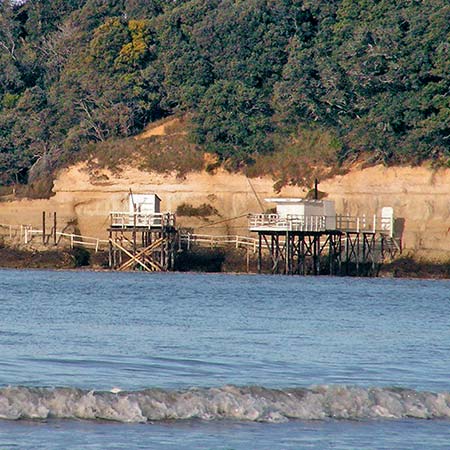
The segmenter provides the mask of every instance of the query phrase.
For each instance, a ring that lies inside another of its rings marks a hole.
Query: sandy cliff
[[[260,200],[270,196],[304,196],[306,191],[295,187],[287,187],[278,195],[273,190],[273,181],[269,178],[249,179],[239,174],[231,174],[220,170],[216,173],[192,173],[181,179],[174,176],[143,172],[129,167],[118,175],[102,170],[91,174],[83,163],[60,172],[54,186],[55,195],[47,200],[19,200],[0,202],[0,224],[29,224],[40,228],[42,211],[57,212],[59,230],[70,222],[84,235],[105,238],[109,211],[127,210],[127,196],[130,188],[136,193],[156,192],[162,199],[162,209],[175,211],[178,205],[185,203],[197,206],[205,203],[217,208],[217,215],[206,218],[178,217],[180,226],[194,227],[198,233],[217,234],[227,233],[238,234],[247,234],[246,213],[261,211]],[[378,213],[383,206],[393,206],[396,217],[402,219],[404,247],[415,254],[432,258],[447,258],[450,254],[450,170],[434,171],[424,167],[412,168],[403,167],[391,168],[377,166],[364,169],[356,169],[345,175],[326,180],[320,184],[320,190],[327,193],[329,199],[335,200],[338,213],[357,215]],[[264,208],[271,206],[264,204]]]

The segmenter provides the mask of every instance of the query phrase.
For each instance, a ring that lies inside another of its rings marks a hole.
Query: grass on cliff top
[[[301,125],[273,135],[275,149],[274,153],[260,155],[257,151],[249,158],[249,162],[245,165],[228,160],[220,162],[216,155],[209,153],[200,145],[193,142],[190,137],[191,122],[189,115],[163,119],[153,123],[139,136],[122,139],[111,140],[88,145],[73,162],[86,161],[91,170],[102,168],[108,169],[117,174],[127,166],[135,167],[143,171],[177,175],[182,178],[189,173],[205,170],[211,174],[219,168],[234,172],[240,172],[251,178],[266,176],[272,177],[276,191],[287,185],[312,187],[316,178],[321,180],[344,171],[339,165],[338,156],[341,151],[341,144],[331,132],[320,128],[310,128]],[[48,198],[52,195],[53,179],[54,174],[45,174],[34,179],[26,185],[20,185],[0,193],[0,201],[23,197],[34,198]]]
[[[244,165],[231,161],[218,161],[214,155],[205,159],[205,149],[200,145],[193,143],[190,137],[191,122],[189,116],[185,116],[170,120],[166,119],[152,124],[152,130],[166,124],[163,135],[148,136],[148,131],[135,138],[120,139],[89,145],[85,157],[93,168],[106,168],[114,172],[119,172],[123,166],[133,166],[145,171],[154,171],[160,173],[174,173],[181,177],[190,172],[205,170],[211,173],[220,167],[230,171],[242,172],[250,178],[269,176],[274,180],[274,187],[277,191],[286,185],[312,186],[315,178],[323,179],[340,173],[338,157],[342,149],[339,140],[329,131],[318,128],[313,129],[301,126],[274,135],[275,152],[269,154],[261,155],[256,152],[250,158],[250,162]]]
[[[154,171],[160,173],[175,173],[180,177],[190,172],[203,170],[203,154],[200,147],[189,140],[189,135],[186,131],[190,123],[185,119],[181,119],[167,126],[165,135],[155,135],[147,137],[135,137],[124,139],[111,140],[104,142],[89,145],[85,156],[92,168],[106,168],[114,172],[119,172],[122,166],[130,165],[145,171]],[[154,125],[160,125],[165,122],[161,121]]]
[[[246,176],[253,177],[268,175],[274,180],[274,189],[279,190],[285,185],[312,186],[316,178],[323,180],[342,171],[339,164],[338,157],[342,149],[342,145],[335,136],[328,131],[319,128],[313,129],[300,126],[287,132],[274,136],[275,150],[272,154],[256,155],[254,159],[254,163],[246,168]]]

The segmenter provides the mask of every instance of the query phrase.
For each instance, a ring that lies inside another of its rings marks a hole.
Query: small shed
[[[156,214],[160,213],[160,205],[161,201],[160,197],[156,194],[139,194],[129,193],[129,208],[130,214],[136,213],[151,214]]]
[[[267,198],[265,201],[276,204],[276,212],[280,218],[305,217],[312,217],[314,216],[325,217],[326,230],[327,229],[331,230],[336,229],[336,219],[335,202],[330,200],[312,200],[300,198]]]

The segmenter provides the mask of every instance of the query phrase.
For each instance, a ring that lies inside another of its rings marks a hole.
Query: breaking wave
[[[153,389],[114,392],[85,390],[72,388],[5,387],[0,389],[0,419],[10,420],[63,418],[68,419],[105,420],[132,423],[191,419],[214,420],[226,419],[243,421],[282,422],[292,419],[312,420],[337,419],[355,420],[387,418],[391,419],[412,418],[425,419],[450,418],[450,392],[435,393],[396,388],[367,388],[340,386],[320,386],[309,388],[296,388],[280,390],[255,386],[249,387],[226,386],[218,388],[194,388],[186,390],[171,390]]]

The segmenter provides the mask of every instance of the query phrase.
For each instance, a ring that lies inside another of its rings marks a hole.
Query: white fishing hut
[[[140,194],[136,194],[131,192],[128,196],[128,211],[112,212],[110,213],[111,219],[111,227],[129,228],[138,227],[160,227],[168,225],[173,226],[175,225],[175,218],[173,214],[167,212],[165,213],[161,213],[161,199],[156,193]]]
[[[129,210],[130,214],[136,213],[149,214],[159,214],[160,212],[161,198],[156,194],[137,194],[129,193]]]
[[[274,230],[283,231],[315,231],[336,230],[336,214],[334,201],[328,200],[312,200],[300,198],[268,198],[264,201],[276,205],[276,213],[270,214],[254,214],[250,215],[249,229],[252,231]]]

